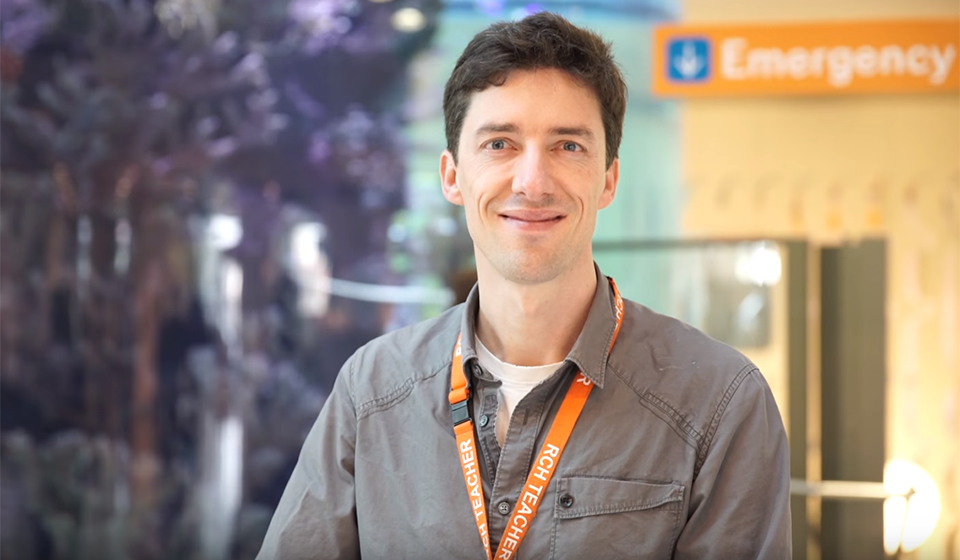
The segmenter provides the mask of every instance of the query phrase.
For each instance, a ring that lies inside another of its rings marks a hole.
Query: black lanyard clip
[[[468,408],[468,400],[464,400],[459,402],[451,404],[451,410],[453,419],[453,423],[455,426],[470,420]]]

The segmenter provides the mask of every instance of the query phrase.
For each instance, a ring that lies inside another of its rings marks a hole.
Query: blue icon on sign
[[[693,37],[678,37],[670,40],[667,45],[667,75],[670,80],[678,82],[699,82],[704,81],[710,77],[710,55],[711,45],[707,39]]]

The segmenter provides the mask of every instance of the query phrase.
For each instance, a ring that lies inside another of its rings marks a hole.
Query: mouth
[[[509,224],[524,229],[540,230],[547,229],[560,222],[566,217],[556,211],[544,210],[516,210],[500,213],[499,217]]]

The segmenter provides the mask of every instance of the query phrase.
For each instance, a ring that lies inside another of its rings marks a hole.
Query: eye
[[[488,143],[488,147],[493,150],[504,150],[507,146],[506,142],[501,139],[497,139],[499,140],[494,140]]]
[[[565,151],[580,151],[582,148],[576,143],[571,141],[567,141],[562,144],[562,149]]]

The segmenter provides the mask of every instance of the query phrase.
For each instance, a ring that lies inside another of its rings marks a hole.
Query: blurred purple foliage
[[[204,465],[204,421],[240,414],[245,429],[243,502],[234,522],[242,529],[221,558],[251,558],[302,442],[342,362],[355,348],[383,330],[377,305],[334,299],[323,321],[299,319],[291,299],[296,292],[281,265],[276,246],[292,212],[325,224],[324,250],[334,277],[380,283],[391,274],[386,263],[386,232],[393,215],[404,208],[405,147],[402,132],[407,65],[431,41],[441,0],[410,0],[426,18],[420,31],[398,32],[390,21],[399,4],[343,0],[4,0],[0,7],[0,397],[0,461],[4,502],[0,518],[0,556],[15,558],[202,558],[201,513],[194,496]],[[226,341],[197,282],[203,257],[195,226],[216,212],[239,216],[243,234],[239,244],[226,253],[243,271],[243,323],[240,342]]]

